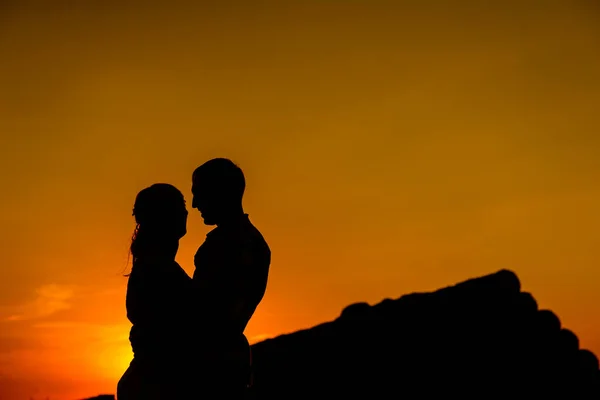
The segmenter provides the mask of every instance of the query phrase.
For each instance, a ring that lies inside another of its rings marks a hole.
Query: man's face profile
[[[206,225],[216,225],[217,214],[218,210],[217,205],[214,200],[214,194],[206,183],[195,177],[194,176],[192,184],[192,193],[193,197],[191,206],[199,211]]]
[[[206,225],[217,225],[232,215],[242,211],[241,200],[245,186],[245,180],[242,171],[234,164],[230,160],[224,159],[213,159],[204,164],[196,169],[192,175],[192,192],[193,196],[192,207],[198,209]]]

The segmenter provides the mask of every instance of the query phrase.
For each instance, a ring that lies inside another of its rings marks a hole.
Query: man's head
[[[225,158],[216,158],[206,162],[196,169],[192,176],[192,192],[193,196],[192,207],[199,210],[206,225],[215,225],[234,216],[242,210],[242,199],[245,189],[245,178],[241,169],[234,163],[230,160]]]

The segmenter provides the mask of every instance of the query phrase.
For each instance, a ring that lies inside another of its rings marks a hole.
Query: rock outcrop
[[[475,399],[508,398],[527,398],[600,399],[600,374],[598,360],[590,351],[580,349],[577,335],[562,327],[559,318],[549,310],[539,310],[535,299],[528,293],[522,292],[519,280],[513,272],[503,270],[494,274],[474,279],[430,293],[413,293],[394,300],[387,299],[373,306],[363,303],[347,306],[336,320],[305,330],[267,340],[253,345],[255,377],[252,397],[257,400],[330,398],[339,399],[354,397],[366,399],[433,399],[439,396]]]

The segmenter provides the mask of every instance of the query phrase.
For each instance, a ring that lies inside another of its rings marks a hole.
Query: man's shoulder
[[[262,241],[266,242],[263,235],[257,227],[249,221],[248,222],[244,230],[244,232],[248,237],[253,239],[257,241]]]
[[[234,228],[224,229],[217,228],[208,233],[205,240],[198,249],[197,255],[205,250],[212,254],[213,250],[219,253],[223,251],[230,255],[242,253],[246,255],[251,255],[254,260],[258,257],[270,256],[270,248],[262,233],[249,219],[245,219],[243,223]]]
[[[257,227],[248,220],[247,228],[244,230],[245,242],[256,251],[266,252],[270,253],[270,248],[266,240],[263,235]]]

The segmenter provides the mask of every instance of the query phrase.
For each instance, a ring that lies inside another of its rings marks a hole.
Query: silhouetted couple
[[[192,207],[200,211],[205,224],[216,225],[199,248],[194,259],[195,271],[191,279],[175,260],[180,240],[186,233],[187,213],[184,197],[178,189],[168,184],[156,184],[144,189],[137,195],[133,211],[137,225],[131,242],[132,268],[128,282],[126,302],[127,315],[132,324],[130,337],[134,358],[118,384],[117,393],[118,400],[191,399],[243,399],[251,377],[250,346],[244,335],[245,328],[265,293],[271,256],[270,250],[262,235],[253,225],[243,210],[242,199],[245,188],[245,178],[240,168],[228,159],[218,158],[207,162],[196,169],[192,177]]]

